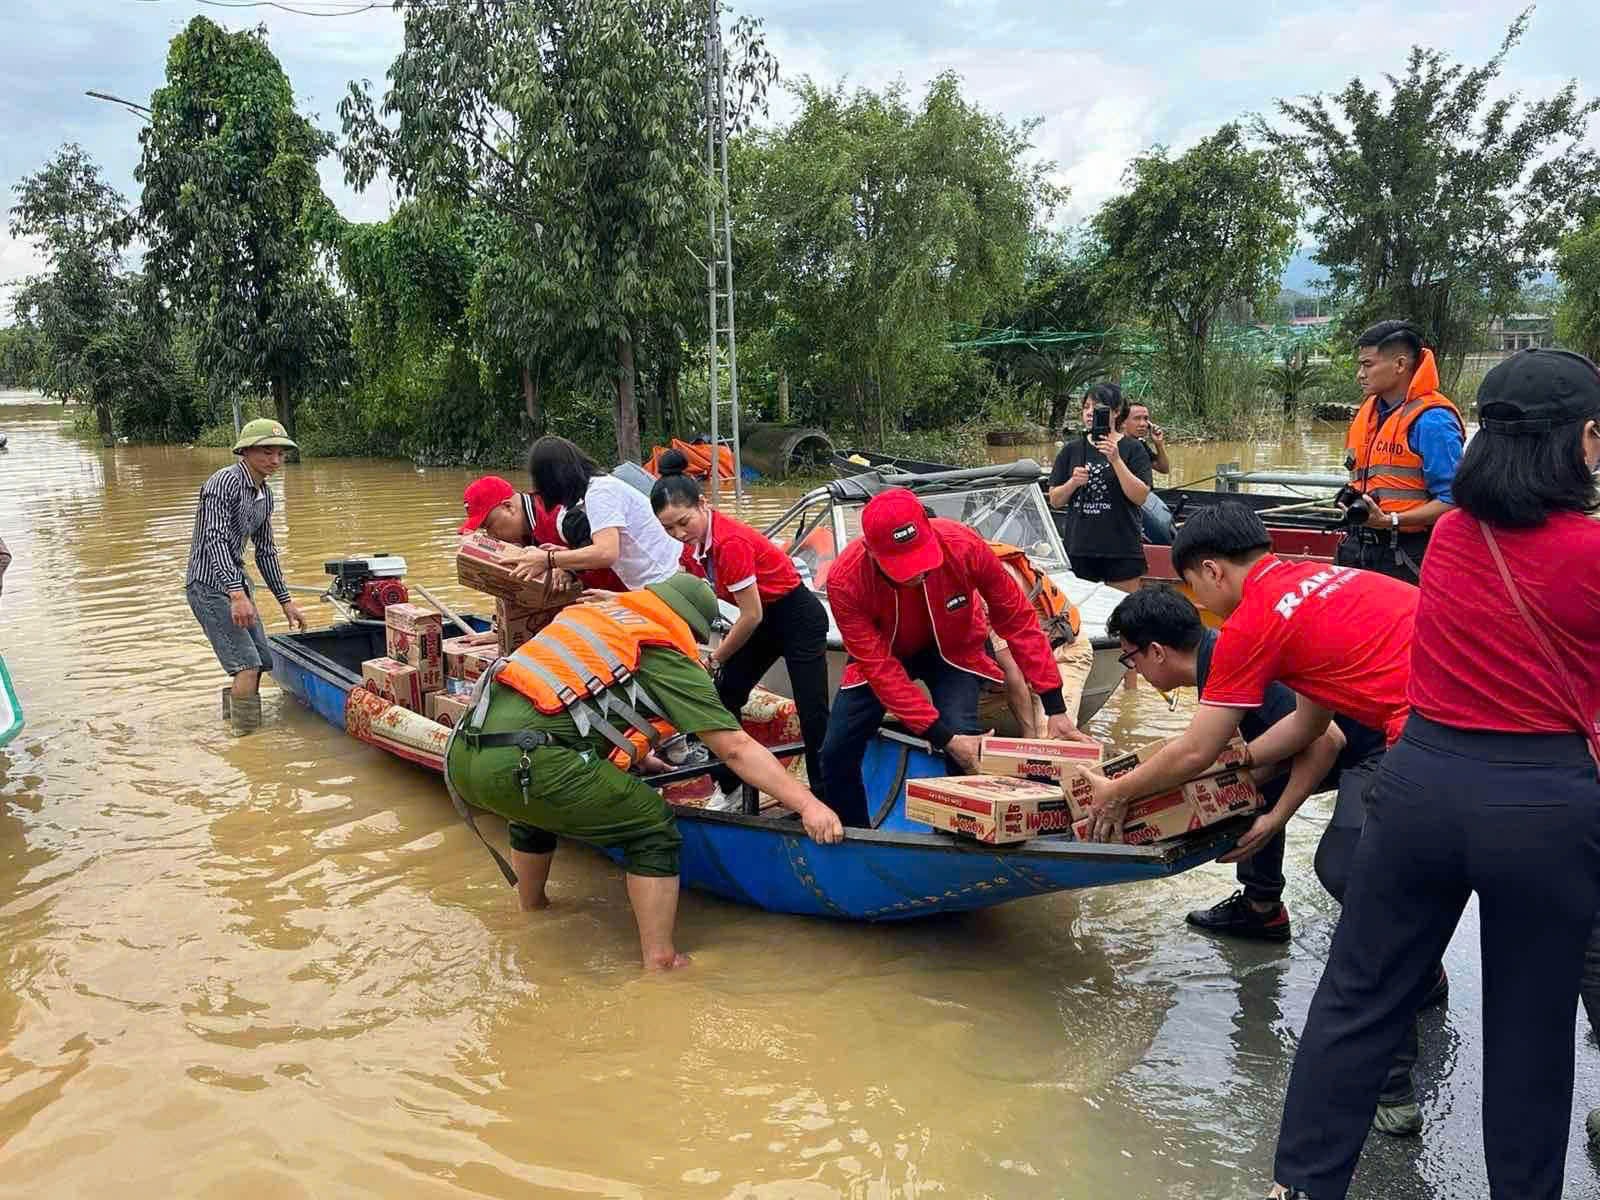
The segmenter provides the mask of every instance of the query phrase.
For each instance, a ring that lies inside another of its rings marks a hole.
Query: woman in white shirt
[[[570,548],[549,544],[524,550],[518,575],[535,579],[558,567],[574,573],[610,567],[630,590],[665,581],[680,570],[681,546],[669,537],[656,519],[647,496],[603,470],[572,442],[555,435],[538,438],[530,450],[529,469],[534,493],[546,509],[554,513],[568,542],[584,540],[569,533],[579,513],[587,520],[589,543]]]

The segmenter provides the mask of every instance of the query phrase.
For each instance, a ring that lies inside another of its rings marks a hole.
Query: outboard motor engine
[[[374,620],[383,621],[386,606],[409,602],[409,593],[403,581],[407,564],[402,556],[387,554],[377,554],[368,556],[324,562],[325,571],[333,580],[328,590],[331,596]]]

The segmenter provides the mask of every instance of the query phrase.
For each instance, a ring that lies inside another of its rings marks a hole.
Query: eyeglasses
[[[1136,648],[1118,656],[1118,661],[1125,671],[1131,671],[1136,669],[1134,660],[1149,647],[1145,646]]]

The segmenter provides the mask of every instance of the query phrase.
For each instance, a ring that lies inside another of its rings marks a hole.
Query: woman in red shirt
[[[718,598],[738,606],[739,617],[711,654],[718,693],[725,707],[738,715],[757,683],[781,657],[786,665],[802,731],[808,780],[815,795],[822,796],[822,772],[817,759],[828,724],[829,692],[826,657],[829,620],[821,601],[803,584],[794,565],[782,551],[755,528],[709,507],[696,481],[682,472],[688,463],[679,451],[663,453],[657,467],[663,472],[651,491],[652,508],[668,534],[686,546],[685,566],[710,581]],[[712,773],[724,795],[712,798],[707,807],[737,809],[737,778],[724,767]]]
[[[1561,1195],[1573,1081],[1574,1021],[1585,948],[1600,900],[1600,523],[1595,467],[1600,463],[1600,370],[1586,358],[1565,351],[1529,350],[1494,367],[1477,394],[1482,429],[1468,445],[1452,488],[1457,508],[1438,521],[1422,571],[1408,697],[1412,713],[1367,794],[1369,808],[1324,978],[1313,1000],[1286,1097],[1273,1196],[1344,1197],[1391,1058],[1472,893],[1478,894],[1484,996],[1483,1127],[1491,1195],[1522,1200],[1556,1200]]]

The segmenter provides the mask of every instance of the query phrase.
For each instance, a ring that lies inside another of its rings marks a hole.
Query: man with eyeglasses
[[[1337,761],[1347,742],[1342,728],[1332,724],[1293,759],[1287,771],[1280,770],[1260,784],[1267,808],[1220,862],[1235,863],[1240,890],[1216,905],[1187,914],[1187,923],[1208,932],[1253,940],[1287,943],[1292,935],[1289,914],[1282,900],[1285,826],[1309,795],[1337,787]],[[1218,633],[1205,628],[1193,603],[1168,587],[1148,587],[1122,600],[1106,622],[1108,635],[1119,638],[1124,651],[1119,659],[1124,669],[1136,671],[1161,692],[1194,686],[1203,700]],[[1262,703],[1244,713],[1239,732],[1251,742],[1294,711],[1297,699],[1287,687],[1275,682],[1267,686]],[[1358,741],[1362,732],[1382,746],[1382,736],[1353,725]]]

